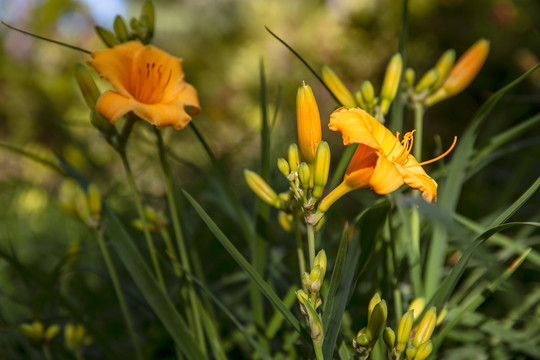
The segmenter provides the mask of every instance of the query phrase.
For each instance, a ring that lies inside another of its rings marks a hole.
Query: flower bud
[[[361,108],[365,110],[366,110],[367,107],[363,98],[362,93],[359,89],[357,92],[356,90],[355,97],[356,101],[360,107]]]
[[[410,304],[408,308],[408,310],[413,310],[414,314],[414,318],[416,321],[416,319],[422,312],[424,308],[425,304],[425,299],[423,298],[415,298]]]
[[[49,326],[45,332],[44,336],[44,340],[47,342],[51,341],[59,332],[60,330],[60,326],[55,324],[56,325],[53,325]]]
[[[318,266],[321,268],[322,272],[322,277],[324,278],[326,272],[327,264],[327,257],[325,252],[324,249],[321,249],[317,254],[314,260],[313,267]]]
[[[456,95],[467,87],[477,75],[486,60],[489,50],[489,43],[486,39],[481,39],[472,46],[460,57],[455,65],[452,69],[442,85],[435,93],[426,99],[425,104],[427,106],[431,106],[440,101]]]
[[[390,327],[386,327],[384,331],[383,332],[383,339],[389,351],[391,351],[393,350],[396,338],[396,334],[395,333]]]
[[[407,68],[404,75],[405,81],[408,87],[412,88],[414,87],[415,77],[415,73],[414,69],[410,68]]]
[[[439,326],[444,320],[447,314],[447,312],[446,308],[442,310],[437,317],[436,326]]]
[[[120,42],[116,36],[111,32],[99,26],[95,26],[95,30],[98,36],[107,47],[110,48],[120,44]]]
[[[149,223],[154,224],[157,222],[158,218],[158,216],[156,212],[153,208],[149,206],[145,206],[144,209],[145,218]]]
[[[152,1],[146,0],[144,3],[142,8],[141,21],[146,29],[146,37],[145,39],[148,43],[152,38],[154,33],[155,23],[155,11],[154,6]]]
[[[304,162],[302,162],[299,167],[298,171],[298,175],[301,183],[304,189],[308,189],[310,186],[310,169],[308,165]]]
[[[382,114],[386,115],[392,102],[395,98],[401,77],[403,65],[401,54],[397,53],[391,58],[387,68],[381,92],[381,101],[380,106]]]
[[[29,339],[34,341],[39,342],[43,341],[44,333],[44,328],[42,323],[38,321],[34,321],[31,325],[26,323],[20,325],[20,329],[25,336]]]
[[[381,300],[373,309],[371,315],[368,320],[368,324],[366,328],[366,333],[371,341],[371,346],[373,347],[379,337],[384,326],[386,322],[387,316],[387,306],[385,301]]]
[[[437,318],[436,317],[436,310],[434,306],[427,311],[419,324],[415,334],[413,338],[413,346],[417,347],[430,339],[435,327]]]
[[[313,183],[313,196],[316,200],[321,197],[327,182],[328,178],[330,162],[330,149],[328,143],[325,141],[321,141],[318,146],[316,154],[314,170]]]
[[[406,351],[405,350],[407,360],[413,360],[416,355],[417,351],[417,349],[412,345],[408,345]]]
[[[269,205],[279,209],[280,207],[280,201],[278,196],[274,190],[268,185],[264,179],[254,172],[246,169],[244,173],[246,181],[251,190],[264,202]]]
[[[314,342],[321,342],[324,337],[322,323],[318,314],[309,301],[308,295],[302,290],[298,290],[296,294],[299,302],[304,308],[306,312],[308,319],[309,325],[311,332],[311,337]]]
[[[277,162],[277,166],[280,172],[287,178],[289,177],[290,171],[289,163],[283,158],[278,158]]]
[[[398,354],[401,354],[406,348],[408,342],[410,338],[411,331],[414,323],[414,310],[410,310],[404,314],[401,319],[398,326],[397,337],[397,343],[396,350]]]
[[[118,14],[115,18],[113,26],[116,36],[121,43],[123,43],[129,41],[130,34],[129,33],[125,22],[123,18],[119,15]]]
[[[75,203],[77,214],[80,220],[81,220],[86,223],[91,219],[90,213],[88,205],[88,199],[84,191],[79,187],[77,187],[75,198]]]
[[[312,293],[318,293],[322,285],[324,277],[324,274],[320,266],[314,266],[310,274],[309,275],[309,286],[304,283],[305,284],[307,288],[309,288]]]
[[[298,90],[296,103],[297,111],[297,128],[299,145],[303,160],[311,164],[315,159],[316,153],[318,145],[321,140],[321,124],[319,112],[313,93],[310,87],[304,83]]]
[[[381,300],[380,294],[378,292],[374,294],[369,303],[368,308],[368,320],[370,316],[371,318],[371,314],[375,305],[379,303]]]
[[[362,83],[361,90],[362,97],[364,101],[366,108],[365,110],[369,113],[373,113],[373,111],[375,100],[375,92],[372,83],[368,80],[367,80]]]
[[[432,342],[428,340],[420,345],[417,350],[414,360],[425,360],[431,353],[433,349],[433,347]]]
[[[432,68],[424,74],[424,75],[420,80],[415,88],[415,93],[419,93],[424,90],[429,90],[436,82],[439,78],[438,70],[434,68]]]
[[[437,69],[439,76],[437,80],[433,86],[433,89],[438,89],[442,84],[445,80],[448,74],[452,68],[455,62],[455,51],[452,49],[448,49],[450,50],[445,51],[441,57],[440,57],[435,66],[435,69]]]
[[[96,110],[95,109],[91,111],[91,116],[90,120],[91,124],[103,134],[107,136],[108,135],[112,135],[115,131],[114,125],[113,125],[107,120],[99,114],[98,114]]]
[[[356,340],[357,346],[364,347],[369,347],[370,340],[368,336],[364,333],[362,333],[357,335]]]
[[[278,214],[278,222],[283,229],[288,232],[292,232],[293,230],[292,224],[293,222],[293,216],[283,211],[279,211]]]
[[[289,145],[288,152],[288,160],[290,168],[291,171],[295,173],[299,170],[298,169],[300,162],[299,150],[297,144],[293,143],[294,144]]]
[[[74,70],[77,83],[85,101],[88,107],[93,111],[100,95],[100,93],[98,89],[90,72],[87,67],[79,63],[77,63]]]
[[[86,330],[83,325],[76,325],[69,323],[64,326],[64,336],[67,348],[68,348],[75,352],[80,352],[83,347],[87,345],[91,344],[92,340],[89,336],[86,335]]]
[[[323,80],[326,85],[339,101],[343,106],[350,107],[356,107],[355,101],[352,95],[343,83],[331,68],[323,64],[322,71],[322,76]]]
[[[102,205],[100,192],[96,184],[92,183],[87,187],[88,199],[88,207],[91,215],[96,222],[99,222],[101,218]]]

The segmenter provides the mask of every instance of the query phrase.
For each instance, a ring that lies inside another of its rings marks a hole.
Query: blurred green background
[[[242,171],[245,167],[258,171],[260,112],[260,67],[263,62],[271,118],[277,112],[272,134],[272,159],[285,155],[287,145],[296,140],[295,98],[297,89],[303,80],[312,86],[320,108],[324,138],[332,144],[334,165],[340,157],[341,137],[326,128],[330,113],[338,106],[302,63],[265,30],[265,25],[286,41],[318,71],[323,64],[331,66],[353,92],[367,79],[379,90],[388,59],[397,51],[401,22],[402,2],[393,0],[262,1],[246,0],[219,0],[175,1],[157,0],[156,4],[157,26],[153,44],[182,59],[187,82],[196,86],[203,112],[194,121],[224,165],[236,193],[249,208],[254,200],[243,180]],[[128,220],[135,218],[119,158],[89,122],[89,114],[73,76],[74,64],[89,60],[85,54],[20,34],[1,26],[0,35],[0,143],[24,149],[49,159],[56,153],[96,184]],[[540,48],[540,3],[536,0],[411,0],[406,65],[416,70],[417,78],[427,71],[446,49],[453,48],[459,56],[479,38],[487,38],[492,44],[487,62],[473,83],[461,94],[428,110],[425,121],[424,157],[432,157],[436,150],[436,135],[446,148],[454,135],[460,136],[480,105],[493,93],[538,63]],[[0,248],[14,253],[20,262],[42,272],[52,271],[72,244],[80,241],[82,248],[76,268],[67,278],[62,291],[89,314],[104,314],[95,325],[100,329],[106,321],[107,335],[114,339],[123,321],[106,310],[114,298],[102,290],[110,287],[97,247],[88,232],[76,219],[66,216],[57,199],[62,179],[44,166],[0,148]],[[94,24],[110,29],[115,15],[139,16],[140,1],[0,0],[0,19],[19,28],[93,51],[104,48],[95,34]],[[468,180],[458,211],[477,220],[520,195],[539,175],[540,135],[538,127],[518,140],[527,150],[508,154]],[[200,196],[211,214],[220,218],[240,247],[245,245],[227,220],[230,210],[215,197],[216,181],[211,176],[211,163],[190,128],[182,131],[165,130],[166,141],[174,155],[175,182]],[[16,356],[10,342],[17,337],[15,324],[42,316],[51,321],[65,321],[44,289],[28,283],[6,262],[0,260],[0,329],[5,335],[2,346]],[[486,145],[492,136],[540,111],[540,74],[538,70],[505,97],[483,127],[478,143]],[[148,125],[138,125],[128,150],[145,202],[163,210],[164,186],[156,161],[153,133]],[[205,239],[197,239],[197,252],[213,261],[205,265],[209,283],[215,285],[226,270],[236,274],[212,289],[217,293],[238,286],[237,300],[229,291],[221,295],[229,305],[247,295],[247,288],[237,285],[246,279],[208,233]],[[289,235],[276,228],[269,262],[275,265],[270,276],[294,279],[297,272],[278,265],[295,246]],[[130,284],[126,283],[133,304],[141,308],[138,326],[150,329],[148,336],[156,339],[156,358],[171,344],[163,343],[162,330]],[[339,205],[332,216],[342,222],[357,213],[360,206],[351,200]],[[538,194],[520,211],[520,220],[537,219],[540,204]],[[537,268],[521,281],[526,290],[537,286]],[[360,203],[369,203],[374,197],[366,190],[352,195]],[[286,184],[275,171],[275,188],[285,190]],[[187,234],[199,234],[198,224],[186,224]],[[406,111],[405,129],[412,129],[412,115]],[[129,346],[125,337],[119,338],[117,347]],[[101,350],[93,349],[97,359]]]

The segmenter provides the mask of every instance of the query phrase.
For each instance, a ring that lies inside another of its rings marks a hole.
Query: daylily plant
[[[96,69],[100,76],[109,82],[116,91],[109,90],[103,93],[98,100],[96,107],[97,112],[113,124],[122,116],[130,112],[154,125],[159,129],[168,126],[178,129],[184,128],[191,121],[191,116],[196,115],[200,112],[200,108],[196,90],[189,84],[184,81],[184,75],[181,65],[182,60],[167,53],[151,45],[144,45],[135,41],[130,41],[106,50],[92,52],[92,59],[87,62]]]

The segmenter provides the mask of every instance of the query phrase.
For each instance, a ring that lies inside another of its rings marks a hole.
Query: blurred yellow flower
[[[196,90],[191,85],[184,82],[184,75],[181,65],[182,60],[167,53],[153,46],[131,41],[106,50],[92,52],[92,59],[87,62],[96,69],[100,76],[108,81],[116,91],[108,90],[100,96],[96,105],[97,112],[113,123],[128,112],[133,112],[139,117],[151,123],[159,129],[168,126],[178,129],[185,128],[192,116],[201,112]]]
[[[455,141],[451,148],[439,157],[425,162],[419,163],[410,153],[413,143],[413,131],[405,134],[403,140],[399,140],[399,133],[395,136],[383,125],[366,112],[358,108],[347,108],[343,107],[333,112],[330,118],[329,129],[342,132],[344,146],[355,142],[359,145],[347,168],[343,182],[319,203],[318,211],[325,212],[333,202],[348,192],[356,189],[370,187],[378,194],[385,194],[396,190],[404,183],[412,188],[421,190],[424,199],[429,202],[436,201],[437,195],[437,183],[423,171],[422,165],[433,162],[447,155],[453,148]]]

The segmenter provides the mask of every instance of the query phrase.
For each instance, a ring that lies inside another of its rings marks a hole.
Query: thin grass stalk
[[[146,220],[140,197],[136,186],[131,168],[125,152],[119,152],[126,174],[132,195],[133,195],[136,207],[142,226],[148,249],[149,249],[151,260],[160,286],[166,294],[166,289],[161,269],[160,268],[157,256],[157,252],[153,243],[148,224]]]
[[[170,258],[174,273],[179,279],[181,276],[181,266],[178,260],[178,257],[175,249],[170,235],[168,231],[164,228],[160,229],[160,234],[165,244],[168,257]]]
[[[301,280],[306,270],[305,267],[305,260],[301,233],[300,220],[296,218],[295,219],[295,231],[297,246],[297,250],[298,260],[299,266],[300,278]],[[303,285],[304,291],[306,291],[305,285]]]
[[[162,136],[160,131],[155,127],[156,139],[157,137],[158,152],[160,161],[164,175],[167,191],[167,197],[169,208],[171,215],[171,220],[176,238],[180,256],[180,259],[184,268],[191,274],[191,268],[187,251],[180,224],[179,214],[174,197],[174,189],[172,183],[170,166],[168,161]],[[205,338],[201,318],[197,304],[198,302],[197,295],[194,290],[191,278],[187,273],[186,278],[188,282],[188,293],[189,301],[193,317],[193,330],[196,335],[204,354],[206,355]]]
[[[128,333],[130,337],[138,360],[143,360],[144,358],[142,355],[134,328],[133,322],[125,300],[124,295],[121,289],[116,271],[106,244],[105,243],[103,231],[101,228],[96,231],[96,237],[109,274],[111,278],[116,295],[127,327]]]
[[[315,255],[315,235],[314,226],[310,224],[306,223],[307,229],[308,250],[309,254],[310,268],[311,270],[313,267]]]

